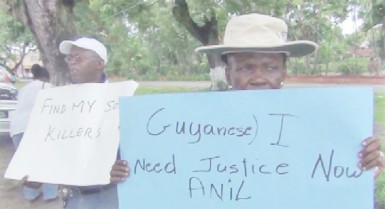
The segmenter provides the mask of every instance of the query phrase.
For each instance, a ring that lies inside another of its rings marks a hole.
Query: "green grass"
[[[377,208],[385,208],[385,174],[383,173],[382,175],[377,178],[376,183],[376,193],[377,205],[378,203]]]
[[[385,125],[385,93],[377,93],[375,96],[375,122],[381,124],[381,125]],[[376,185],[376,195],[378,204],[377,207],[378,209],[383,208],[385,208],[385,171],[382,175],[377,178]],[[385,153],[385,140],[384,135],[380,135],[382,136],[379,136],[382,142],[382,149]]]
[[[379,124],[385,126],[385,93],[376,93],[375,98],[375,110],[374,121]],[[378,208],[385,208],[385,173],[384,173],[377,179],[376,184],[377,189],[376,193],[377,199],[379,205]],[[382,149],[385,153],[385,140],[384,135],[382,135],[378,137],[380,137],[382,144]]]
[[[25,85],[31,81],[20,81],[18,79],[14,85],[17,89],[20,89]]]
[[[162,87],[156,86],[145,86],[141,85],[143,86],[139,86],[135,93],[135,95],[154,94],[168,93],[187,92],[193,92],[204,91],[208,91],[208,89],[197,88],[191,87],[187,87],[169,86]]]
[[[385,124],[385,93],[376,93],[375,98],[375,120],[373,120],[377,123]]]

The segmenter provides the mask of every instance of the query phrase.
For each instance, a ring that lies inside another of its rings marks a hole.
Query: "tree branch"
[[[185,0],[175,0],[174,6],[172,10],[173,15],[177,21],[185,27],[190,33],[193,37],[197,39],[204,45],[205,45],[209,44],[211,39],[213,38],[209,38],[213,35],[213,31],[217,31],[216,26],[217,28],[217,22],[214,14],[213,13],[210,19],[210,21],[206,16],[205,19],[205,23],[203,26],[199,26],[198,24],[194,22],[190,15],[188,6]]]

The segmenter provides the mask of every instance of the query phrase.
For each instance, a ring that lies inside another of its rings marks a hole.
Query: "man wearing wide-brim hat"
[[[286,59],[289,57],[299,57],[308,55],[314,53],[318,47],[317,44],[311,41],[300,40],[296,41],[287,41],[287,25],[283,20],[269,16],[255,13],[233,17],[227,24],[224,36],[224,43],[220,45],[205,46],[197,48],[195,51],[220,55],[226,66],[226,76],[228,84],[235,90],[249,90],[272,89],[281,89],[286,76]],[[379,139],[373,136],[367,138],[362,142],[363,148],[358,154],[360,160],[358,164],[361,169],[366,170],[377,168],[376,177],[384,170],[385,164],[384,154],[381,150]]]
[[[224,54],[228,54],[234,52],[272,52],[276,53],[280,52],[292,57],[301,57],[312,53],[318,48],[317,44],[311,41],[300,40],[296,41],[287,41],[287,37],[288,29],[286,24],[283,20],[269,16],[254,13],[231,18],[226,27],[223,44],[199,47],[195,50],[198,52]]]
[[[216,54],[221,56],[226,65],[226,76],[229,84],[236,90],[267,89],[280,89],[286,76],[286,61],[287,57],[298,57],[307,55],[316,51],[318,45],[310,41],[296,41],[286,42],[287,26],[281,19],[259,14],[250,14],[233,17],[227,25],[223,45],[206,46],[197,48],[196,51],[201,52]],[[365,170],[378,166],[378,173],[384,169],[385,162],[382,151],[380,153],[380,144],[378,139],[374,137],[370,137],[363,141],[364,147],[359,154],[361,157],[360,166]],[[111,177],[111,182],[118,183],[126,180],[129,175],[130,170],[128,166],[128,162],[124,160],[117,160],[114,165],[110,173]]]
[[[238,16],[231,18],[226,27],[223,44],[199,47],[194,51],[212,54],[217,54],[221,56],[227,66],[226,75],[228,83],[235,89],[247,89],[270,88],[281,88],[286,75],[286,57],[299,57],[314,53],[318,47],[316,43],[302,40],[296,41],[287,41],[287,25],[283,20],[269,16],[256,13]],[[233,71],[228,67],[233,67],[233,63],[232,58],[241,56],[244,57],[249,57],[254,61],[264,57],[265,59],[269,58],[274,66],[275,71],[260,68],[260,72],[264,73],[268,72],[267,77],[263,76],[255,78],[247,74],[247,79],[243,79],[238,75],[232,74]],[[242,79],[240,84],[238,79]],[[245,80],[249,81],[247,84]]]

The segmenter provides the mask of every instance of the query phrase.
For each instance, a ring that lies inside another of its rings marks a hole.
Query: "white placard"
[[[40,182],[82,186],[104,184],[109,183],[111,168],[116,159],[119,142],[119,125],[118,102],[119,96],[132,96],[138,85],[134,80],[114,83],[94,83],[73,85],[48,89],[40,91],[33,109],[28,127],[21,142],[6,171],[4,178],[21,179],[28,174],[28,180]]]

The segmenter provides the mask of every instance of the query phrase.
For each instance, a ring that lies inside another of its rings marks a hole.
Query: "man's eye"
[[[249,69],[245,68],[239,68],[239,71],[244,72],[249,71]]]
[[[243,66],[238,69],[241,71],[249,71],[253,70],[253,67],[251,66]]]
[[[273,71],[277,70],[277,68],[275,67],[267,67],[266,70],[270,72]]]

